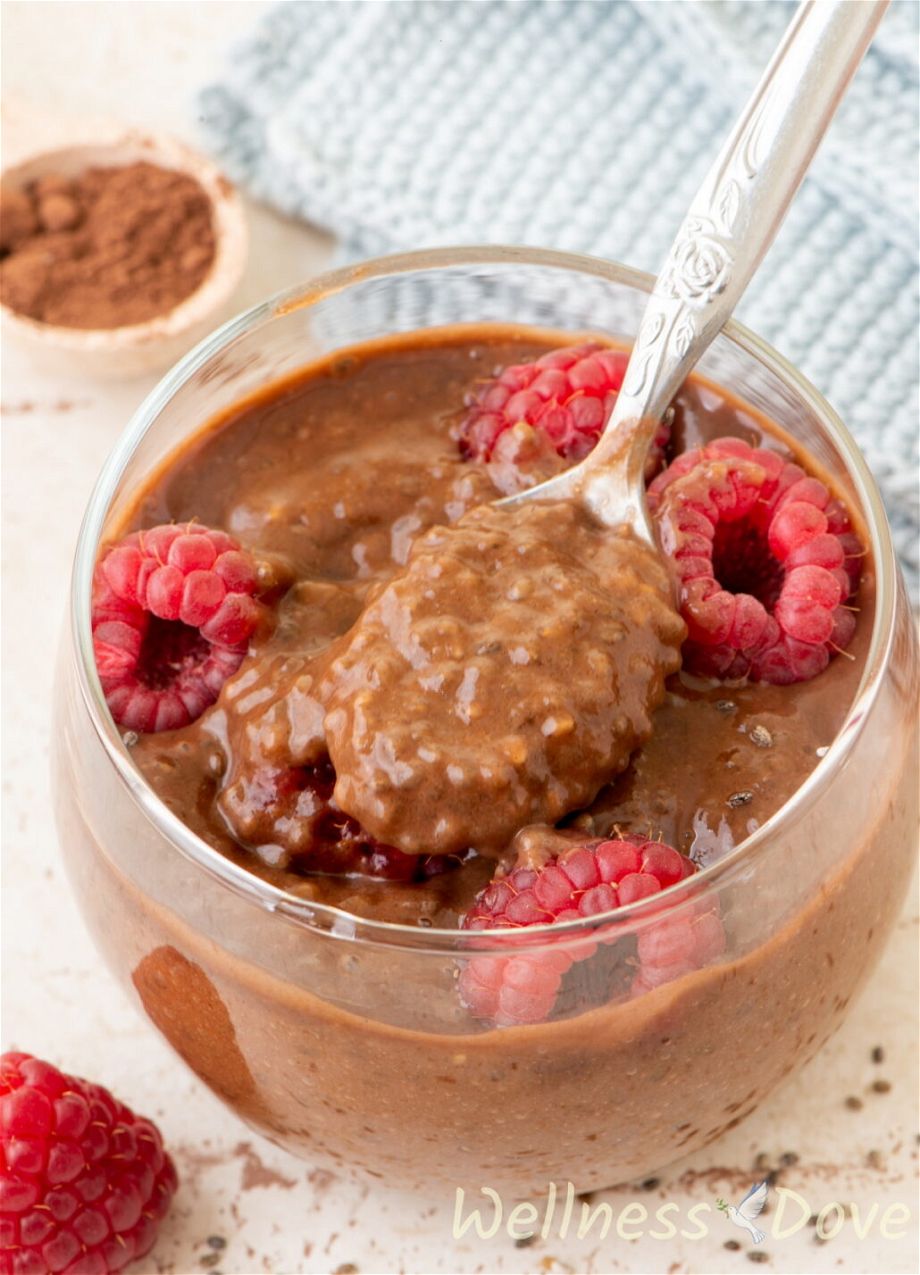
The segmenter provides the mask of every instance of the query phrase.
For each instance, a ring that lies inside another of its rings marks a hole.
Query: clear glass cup
[[[701,364],[701,372],[734,390],[796,436],[859,510],[870,549],[865,623],[873,624],[864,676],[838,736],[793,798],[734,851],[669,893],[669,919],[717,910],[725,929],[726,949],[711,965],[634,997],[595,995],[539,1025],[488,1030],[460,1008],[455,981],[466,960],[509,953],[503,936],[414,928],[362,919],[276,889],[228,861],[187,829],[145,783],[109,714],[94,670],[90,627],[90,583],[98,545],[142,480],[207,420],[254,389],[333,350],[372,338],[439,324],[492,321],[631,337],[651,278],[603,261],[533,249],[442,249],[374,261],[332,273],[252,309],[205,340],[162,381],[136,413],[98,480],[79,539],[57,684],[54,759],[57,816],[65,860],[85,917],[106,960],[144,1012],[203,1081],[252,1126],[306,1159],[416,1188],[486,1184],[517,1195],[544,1192],[549,1181],[571,1181],[580,1192],[643,1176],[737,1124],[826,1041],[878,957],[907,888],[915,847],[918,651],[879,494],[859,452],[834,411],[794,368],[744,328],[730,323]],[[515,951],[570,950],[585,971],[661,923],[660,899],[623,908],[614,922],[583,921],[516,932]]]

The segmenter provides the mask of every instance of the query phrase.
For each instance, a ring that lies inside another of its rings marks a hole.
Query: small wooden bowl
[[[48,173],[73,177],[90,167],[118,167],[141,161],[186,173],[198,181],[212,202],[216,250],[212,267],[197,289],[169,312],[138,324],[106,329],[80,329],[49,324],[27,317],[0,303],[4,332],[56,369],[105,378],[124,378],[165,369],[229,314],[230,302],[245,266],[248,249],[248,229],[241,199],[233,186],[212,162],[171,137],[115,125],[108,129],[94,127],[92,135],[57,148],[34,153],[2,171],[2,185],[19,188]]]

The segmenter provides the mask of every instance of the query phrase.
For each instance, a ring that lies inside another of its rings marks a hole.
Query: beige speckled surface
[[[184,1186],[146,1271],[247,1273],[359,1272],[709,1272],[753,1270],[747,1248],[726,1249],[725,1242],[746,1237],[713,1208],[718,1195],[738,1201],[752,1181],[792,1152],[799,1160],[782,1168],[778,1183],[801,1194],[815,1213],[833,1200],[858,1206],[837,1237],[819,1245],[809,1227],[786,1239],[774,1238],[776,1194],[767,1214],[764,1271],[904,1272],[917,1270],[917,907],[911,899],[885,956],[843,1030],[807,1068],[744,1124],[701,1155],[662,1174],[660,1185],[627,1187],[604,1195],[617,1216],[633,1200],[653,1209],[673,1200],[685,1230],[689,1208],[702,1203],[703,1238],[623,1239],[612,1228],[606,1239],[558,1237],[559,1210],[550,1236],[519,1248],[503,1229],[494,1239],[452,1238],[453,1199],[421,1201],[352,1186],[297,1161],[246,1131],[191,1076],[127,1003],[94,952],[63,880],[50,813],[46,754],[52,722],[49,682],[76,528],[97,469],[153,378],[112,386],[37,371],[26,352],[3,350],[3,823],[3,1046],[25,1048],[109,1085],[131,1104],[158,1119],[176,1155]],[[46,111],[114,114],[194,140],[189,97],[216,59],[215,32],[227,41],[250,24],[261,3],[24,4],[3,5],[4,93],[27,94]],[[252,256],[239,298],[241,306],[325,264],[331,245],[323,236],[254,209]],[[898,1202],[913,1214],[900,1240],[880,1237],[880,1216]],[[869,1058],[875,1044],[886,1050],[883,1064]],[[872,1089],[876,1079],[891,1083],[885,1094]],[[847,1096],[861,1098],[861,1110],[846,1107]]]

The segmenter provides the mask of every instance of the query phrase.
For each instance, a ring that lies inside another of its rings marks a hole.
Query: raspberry
[[[103,555],[96,567],[93,583],[92,626],[97,669],[111,714],[118,724],[130,730],[147,732],[176,729],[194,720],[217,699],[222,685],[240,666],[261,611],[253,596],[257,588],[256,563],[228,534],[191,523],[182,525],[164,525],[130,535]]]
[[[23,1053],[8,1053],[0,1057],[0,1195],[0,1275],[44,1275],[56,1271],[68,1275],[109,1275],[146,1254],[154,1244],[159,1225],[169,1208],[177,1186],[176,1170],[153,1123],[134,1114],[102,1087],[63,1074],[49,1064]]]
[[[689,630],[683,649],[684,668],[701,675],[784,684],[810,679],[824,670],[832,653],[846,648],[856,626],[853,612],[844,605],[858,587],[863,548],[852,531],[846,509],[818,479],[806,475],[800,466],[735,438],[722,438],[679,456],[649,487],[648,500],[662,546],[674,563],[679,583],[681,611]]]
[[[558,455],[577,462],[593,449],[614,404],[626,370],[629,355],[593,342],[554,350],[529,363],[508,366],[467,396],[468,412],[459,430],[459,447],[464,459],[489,461],[500,437],[522,421],[547,437]],[[656,434],[646,471],[649,478],[657,471],[670,431],[663,423]]]
[[[696,872],[693,862],[663,843],[628,835],[611,840],[592,841],[555,855],[539,868],[521,866],[492,881],[479,895],[463,921],[464,929],[522,928],[605,914],[664,890]],[[513,955],[471,958],[463,969],[459,983],[461,1002],[477,1017],[499,1026],[541,1022],[551,1014],[564,976],[574,963],[595,954],[597,944],[584,944],[575,955],[565,950],[522,952]],[[722,950],[721,925],[711,908],[688,919],[662,920],[642,932],[636,944],[639,968],[633,990],[662,982],[706,963]]]
[[[235,836],[273,866],[281,866],[300,873],[345,876],[358,875],[406,883],[422,881],[457,867],[462,860],[456,855],[412,855],[377,841],[334,802],[335,771],[327,757],[315,765],[277,768],[265,764],[243,774],[221,792],[220,807]]]

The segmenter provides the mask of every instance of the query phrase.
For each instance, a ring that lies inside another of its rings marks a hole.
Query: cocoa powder
[[[83,329],[112,328],[141,323],[168,312],[199,287],[213,264],[215,250],[212,205],[202,186],[188,175],[140,161],[127,166],[90,168],[73,179],[51,174],[34,181],[21,190],[5,189],[0,193],[0,297],[12,310],[46,323]]]

